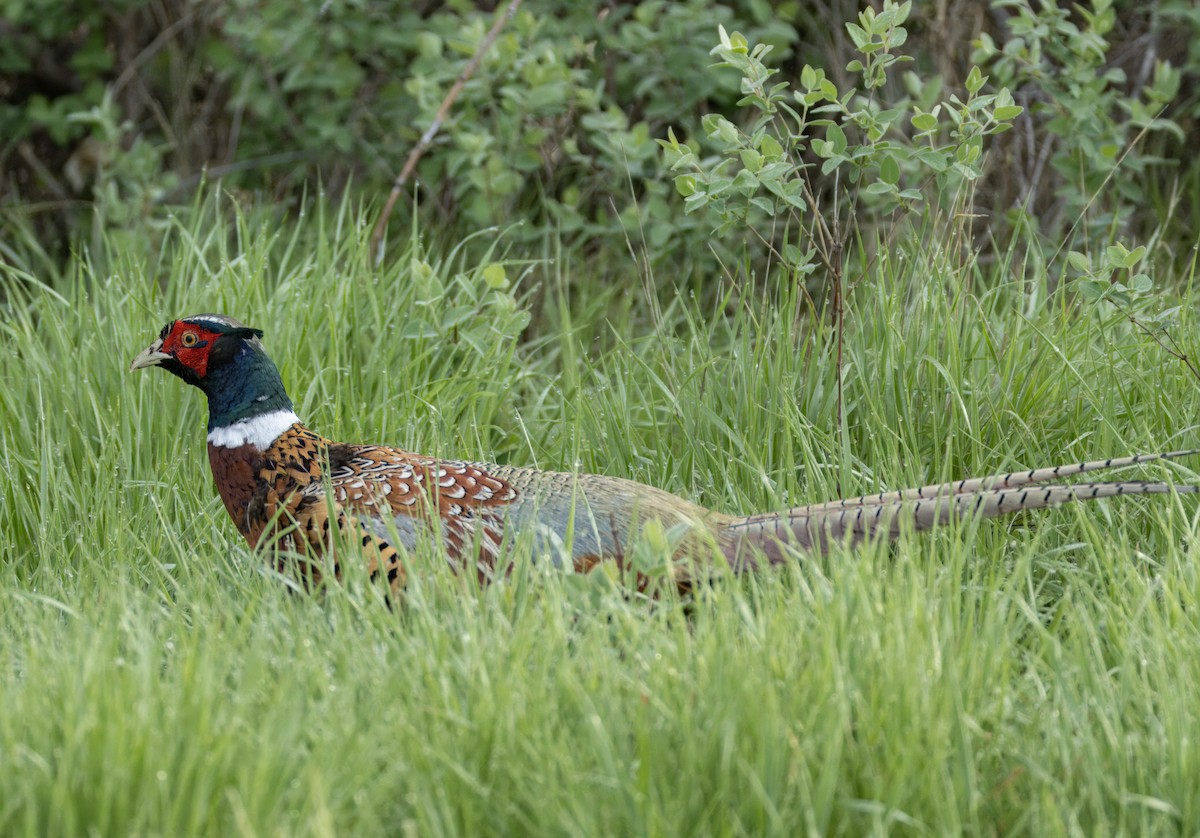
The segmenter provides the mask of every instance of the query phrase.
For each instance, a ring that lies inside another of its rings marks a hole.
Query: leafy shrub
[[[327,191],[338,192],[353,179],[363,188],[380,191],[432,121],[443,98],[484,36],[493,15],[463,3],[430,10],[408,3],[202,3],[158,10],[169,18],[157,20],[134,4],[80,4],[51,13],[45,26],[35,9],[7,0],[22,54],[69,53],[76,71],[59,96],[36,89],[44,81],[33,74],[0,121],[15,142],[36,138],[41,166],[22,177],[9,194],[37,198],[48,189],[59,197],[83,196],[99,202],[180,199],[206,169],[231,187],[266,190],[287,198],[318,175]],[[509,233],[513,238],[540,237],[549,225],[571,239],[607,240],[624,253],[626,238],[644,239],[652,252],[689,233],[669,199],[670,184],[660,180],[656,137],[684,111],[697,112],[728,91],[729,79],[677,70],[704,58],[704,42],[716,21],[740,19],[755,36],[788,46],[797,33],[760,4],[649,0],[606,7],[529,2],[502,33],[462,93],[418,170],[421,205],[454,238],[479,227],[529,222]],[[141,163],[159,157],[157,170],[143,171],[145,182],[114,191],[103,187],[102,172],[90,167],[75,184],[57,177],[86,139],[98,157],[109,162],[129,152],[133,138],[142,138]],[[708,232],[695,227],[689,243],[698,250]],[[118,224],[131,214],[112,209],[106,217]]]
[[[1078,223],[1083,241],[1105,237],[1106,231],[1130,218],[1146,199],[1145,184],[1155,168],[1171,163],[1150,151],[1143,134],[1162,132],[1178,143],[1184,141],[1184,129],[1165,112],[1180,92],[1182,73],[1162,59],[1146,63],[1148,77],[1132,82],[1122,68],[1109,62],[1118,15],[1113,0],[1094,0],[1071,11],[1053,4],[1038,4],[1036,11],[1027,0],[995,0],[993,6],[1006,11],[1010,37],[999,45],[985,32],[978,37],[974,57],[1001,83],[1015,90],[1019,98],[1030,103],[1030,120],[1024,130],[1034,136],[1037,160],[1024,159],[1008,169],[1018,182],[1017,206],[1038,217],[1042,228],[1055,235]],[[1012,143],[1012,153],[1019,154],[1023,141]]]
[[[1175,175],[1158,160],[1184,161],[1190,174],[1200,171],[1178,136],[1194,125],[1200,56],[1194,49],[1200,22],[1191,3],[1167,0],[1150,15],[1141,6],[1098,1],[1075,11],[1008,0],[915,1],[905,25],[908,41],[884,49],[847,0],[764,3],[759,0],[646,0],[593,5],[527,0],[470,80],[418,169],[420,210],[451,240],[486,226],[510,227],[510,240],[537,239],[549,229],[612,256],[613,272],[627,272],[629,241],[678,283],[715,248],[729,270],[762,271],[756,235],[714,239],[707,219],[683,212],[660,165],[656,143],[672,126],[701,160],[729,155],[716,116],[751,137],[736,105],[741,73],[705,69],[717,25],[771,48],[772,78],[812,96],[830,83],[839,95],[808,107],[849,109],[806,117],[837,122],[837,128],[803,151],[805,164],[834,165],[840,178],[866,178],[857,203],[873,218],[939,193],[922,179],[959,108],[944,91],[965,92],[969,70],[967,37],[945,37],[977,23],[975,61],[995,91],[1007,86],[1026,112],[994,152],[934,174],[942,187],[974,166],[970,200],[991,215],[974,223],[978,242],[1006,239],[1005,216],[1016,206],[1030,213],[1011,218],[1053,240],[1088,208],[1087,234],[1100,234],[1109,218],[1131,227],[1130,207],[1141,208],[1142,226],[1160,224],[1173,212],[1165,196]],[[158,205],[185,200],[205,177],[294,206],[317,177],[324,191],[338,193],[351,183],[373,195],[383,190],[436,112],[497,13],[466,4],[357,3],[296,4],[275,0],[146,4],[122,0],[45,4],[0,0],[0,161],[6,173],[0,198],[29,201],[44,242],[68,244],[97,220],[111,227],[151,219]],[[1122,69],[1117,59],[1148,39],[1175,63],[1144,78]],[[935,133],[915,141],[922,129],[895,114],[905,111],[925,123],[940,102]],[[876,58],[915,56],[908,67],[888,67]],[[841,101],[855,84],[862,95]],[[741,229],[755,230],[752,211]],[[1160,114],[1176,98],[1183,107]]]
[[[661,144],[675,180],[688,212],[706,210],[721,236],[740,226],[762,231],[758,238],[779,257],[785,272],[804,275],[814,272],[818,255],[837,285],[842,281],[842,253],[872,219],[894,219],[927,199],[939,204],[946,217],[970,217],[968,185],[983,176],[983,139],[1006,130],[1022,111],[1005,88],[982,95],[986,78],[973,66],[966,79],[966,98],[954,95],[925,108],[881,101],[889,70],[909,58],[897,52],[907,40],[906,22],[913,4],[884,0],[882,12],[866,9],[847,28],[859,54],[847,67],[861,77],[862,89],[839,90],[823,69],[805,65],[800,74],[800,89],[793,91],[765,61],[771,48],[761,43],[752,47],[745,36],[720,29],[720,42],[712,51],[722,66],[734,67],[742,75],[740,107],[749,112],[744,130],[721,115],[708,115],[703,122],[708,141],[719,149],[720,157],[700,159],[697,142],[684,147],[672,134]]]

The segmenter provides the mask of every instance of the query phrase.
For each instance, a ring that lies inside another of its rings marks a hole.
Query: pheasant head
[[[263,333],[227,316],[215,314],[199,314],[173,321],[164,326],[158,338],[132,360],[131,371],[156,365],[202,390],[207,397],[209,412],[209,441],[228,447],[252,442],[262,451],[285,429],[297,421],[277,368],[265,351],[259,339]]]

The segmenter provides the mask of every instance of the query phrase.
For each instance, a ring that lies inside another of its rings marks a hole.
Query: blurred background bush
[[[286,0],[70,0],[58,3],[0,0],[0,258],[15,259],[32,247],[57,260],[101,229],[144,226],[175,205],[187,205],[205,181],[292,213],[319,194],[335,197],[350,189],[378,202],[500,10],[493,3],[344,0],[297,4]],[[648,270],[669,264],[673,282],[683,282],[717,250],[741,270],[754,270],[755,236],[713,238],[711,218],[686,212],[657,142],[671,130],[703,156],[719,153],[700,127],[705,115],[720,114],[744,127],[751,116],[739,108],[738,72],[711,67],[718,24],[773,47],[769,63],[795,88],[804,65],[821,68],[842,92],[857,82],[846,66],[856,53],[846,27],[862,7],[848,1],[700,0],[580,3],[527,0],[485,56],[417,169],[416,201],[402,201],[391,223],[395,232],[417,211],[422,231],[455,242],[483,227],[499,226],[512,242],[561,243],[628,273],[631,249]],[[986,250],[1025,232],[1055,250],[1095,231],[1157,242],[1166,259],[1191,259],[1200,207],[1197,116],[1200,111],[1200,8],[1190,0],[1099,0],[1082,6],[1020,0],[914,0],[903,51],[912,60],[890,75],[878,98],[906,113],[962,88],[973,63],[989,76],[988,89],[1006,86],[1024,111],[1009,131],[992,139],[972,196],[977,247]],[[901,142],[913,143],[914,128],[905,117],[888,129]]]

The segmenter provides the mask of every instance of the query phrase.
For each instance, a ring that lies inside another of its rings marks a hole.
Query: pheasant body
[[[837,541],[857,542],[878,532],[894,538],[905,525],[921,530],[968,515],[989,517],[1071,501],[1122,495],[1198,491],[1198,487],[1141,481],[1046,485],[1059,478],[1194,453],[1180,452],[1096,461],[878,494],[750,516],[732,516],[714,512],[653,487],[618,478],[431,458],[389,447],[335,443],[306,428],[295,415],[276,368],[260,345],[260,332],[222,315],[197,315],[169,323],[157,339],[133,361],[132,368],[159,365],[206,392],[209,404],[208,450],[211,469],[226,511],[251,547],[274,546],[302,556],[302,572],[318,581],[325,567],[338,577],[347,556],[365,561],[370,577],[385,576],[394,589],[404,585],[403,554],[434,538],[455,568],[489,579],[496,573],[507,540],[531,539],[534,553],[586,572],[605,560],[623,564],[643,525],[653,520],[680,537],[673,544],[677,584],[686,588],[715,558],[738,570],[786,560],[796,550],[823,551]]]
[[[343,515],[336,525],[341,535],[351,534],[379,552],[382,562],[370,564],[369,571],[402,574],[394,546],[408,552],[435,536],[455,569],[475,568],[482,580],[494,575],[505,540],[531,535],[534,554],[569,561],[575,569],[588,570],[605,559],[623,560],[633,521],[656,519],[669,527],[678,523],[699,529],[680,545],[681,558],[712,547],[697,536],[706,522],[723,522],[723,517],[662,491],[625,480],[426,457],[391,448],[333,443],[310,431],[297,420],[261,450],[251,442],[225,446],[209,440],[210,465],[225,508],[251,547],[274,537],[277,545],[293,552],[324,552],[329,535],[331,506]],[[317,579],[321,570],[315,563],[305,571]],[[272,530],[280,520],[292,526]]]

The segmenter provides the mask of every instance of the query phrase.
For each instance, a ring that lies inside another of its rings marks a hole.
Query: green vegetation
[[[1200,179],[1193,143],[1200,109],[1200,12],[1191,0],[1092,0],[1079,4],[1022,0],[953,0],[863,4],[828,0],[631,0],[603,5],[526,0],[472,74],[415,173],[422,225],[450,245],[486,226],[519,224],[508,239],[528,245],[561,239],[615,266],[609,277],[623,276],[628,240],[647,243],[645,258],[679,278],[711,279],[713,250],[736,273],[749,249],[755,277],[766,273],[759,238],[749,232],[712,239],[710,225],[685,211],[659,161],[658,144],[671,130],[706,162],[729,151],[728,133],[705,130],[718,116],[748,129],[737,71],[709,67],[718,25],[770,50],[771,82],[803,91],[817,75],[837,92],[838,109],[810,100],[808,119],[839,122],[832,136],[810,132],[812,150],[829,141],[827,160],[842,156],[842,132],[858,150],[853,166],[879,171],[879,192],[852,206],[887,204],[887,183],[929,197],[935,143],[961,148],[957,162],[972,171],[969,185],[939,196],[947,205],[970,199],[972,244],[987,249],[1022,235],[1041,235],[1051,248],[1094,246],[1113,234],[1145,240],[1158,230],[1168,257],[1185,262],[1192,242],[1187,224],[1173,225],[1176,214],[1197,217],[1191,195]],[[133,0],[71,0],[54,4],[0,0],[0,202],[16,204],[47,247],[63,248],[81,231],[151,220],[166,206],[186,201],[205,179],[264,196],[295,210],[318,183],[336,197],[354,185],[375,196],[386,189],[506,3],[322,2],[207,0],[156,6]],[[969,129],[985,100],[1005,87],[1025,115],[984,150],[970,130],[927,132],[962,117]],[[827,170],[808,185],[831,211],[837,185]],[[402,200],[395,219],[403,229],[415,205]]]
[[[438,555],[414,555],[404,606],[392,612],[360,577],[307,596],[242,544],[211,486],[200,395],[159,372],[128,374],[128,362],[172,316],[220,310],[260,327],[302,417],[332,439],[384,442],[433,454],[640,479],[722,510],[749,512],[972,475],[1198,444],[1197,239],[1200,169],[1193,152],[1200,60],[1174,32],[1200,32],[1191,3],[1161,2],[1150,15],[1102,0],[1071,11],[1016,1],[884,4],[851,14],[838,3],[609,3],[601,15],[529,0],[481,65],[418,171],[417,201],[401,201],[378,269],[367,251],[382,189],[491,23],[473,4],[185,4],[183,13],[124,1],[40,10],[20,0],[0,0],[12,30],[0,45],[2,161],[18,161],[0,196],[0,516],[0,834],[420,835],[461,834],[1095,834],[1199,832],[1200,512],[1189,497],[1125,498],[999,522],[965,522],[738,580],[720,574],[688,600],[647,601],[606,573],[561,573],[517,544],[512,577],[484,589],[452,574]],[[1196,483],[1197,462],[1147,467],[1150,475]],[[53,97],[38,86],[48,65],[70,75]],[[227,179],[202,184],[205,164]]]
[[[521,573],[486,590],[451,576],[435,557],[420,557],[405,608],[394,614],[354,584],[314,597],[293,594],[241,544],[212,490],[204,452],[202,400],[165,375],[127,374],[128,360],[171,314],[231,309],[263,328],[301,412],[327,434],[471,457],[595,470],[642,479],[723,508],[743,510],[1111,453],[1194,444],[1196,383],[1123,318],[1081,314],[994,271],[983,293],[967,294],[919,242],[876,264],[873,294],[854,298],[846,362],[846,440],[836,434],[832,364],[809,323],[797,329],[790,300],[714,311],[683,297],[664,302],[650,324],[615,318],[617,289],[572,302],[562,275],[531,300],[522,262],[493,256],[490,269],[410,251],[376,276],[365,269],[368,216],[350,205],[283,224],[242,215],[232,228],[215,198],[170,222],[156,257],[125,239],[79,260],[55,288],[10,272],[0,365],[0,621],[3,712],[0,723],[0,829],[3,833],[576,833],[1037,832],[1193,831],[1200,821],[1193,693],[1200,680],[1196,505],[1182,496],[1065,509],[1012,524],[964,524],[888,546],[800,561],[792,569],[743,582],[720,578],[690,606],[625,598],[606,576],[568,577],[519,559]],[[1184,334],[1192,334],[1195,291],[1181,296]],[[519,342],[528,306],[540,337]],[[497,264],[514,283],[499,289]]]

